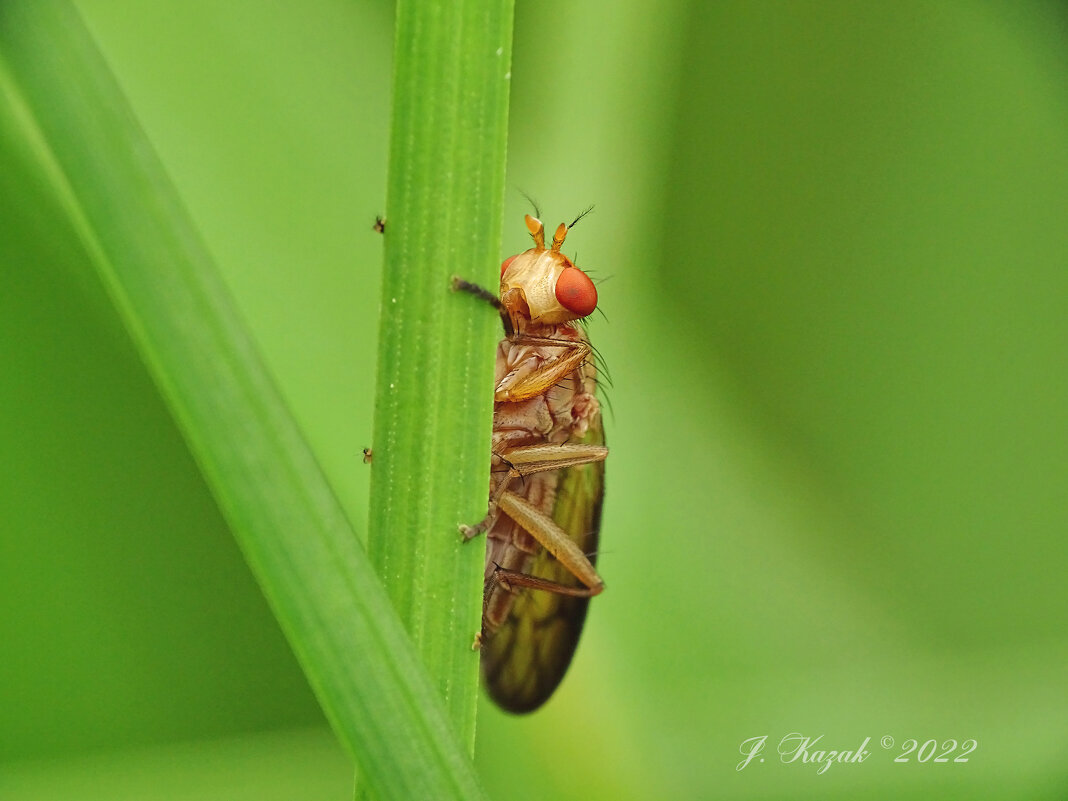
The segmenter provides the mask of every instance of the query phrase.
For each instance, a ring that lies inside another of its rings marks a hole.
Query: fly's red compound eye
[[[556,284],[555,292],[557,300],[569,311],[582,317],[588,316],[596,309],[597,301],[597,292],[593,283],[585,273],[574,267],[566,267],[562,272]]]
[[[504,260],[501,265],[501,276],[502,278],[509,265],[517,258],[518,254],[516,254]]]

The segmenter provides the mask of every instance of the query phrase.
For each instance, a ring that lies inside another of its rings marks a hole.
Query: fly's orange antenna
[[[551,247],[551,252],[559,252],[567,233],[568,226],[562,222],[558,227],[554,235]]]
[[[544,226],[540,220],[528,214],[525,217],[525,222],[534,240],[536,249],[544,249]]]

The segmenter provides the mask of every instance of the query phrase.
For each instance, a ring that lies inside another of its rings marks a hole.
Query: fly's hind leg
[[[486,636],[483,632],[487,630],[487,608],[491,601],[495,588],[499,586],[509,593],[513,593],[523,588],[540,590],[564,596],[588,598],[600,594],[604,589],[604,585],[588,560],[583,556],[584,560],[590,569],[594,586],[573,586],[527,574],[506,569],[498,566],[487,581],[484,592],[483,629],[476,633],[471,650],[480,650]]]
[[[558,594],[579,597],[591,597],[603,591],[604,583],[587,556],[570,536],[550,517],[516,494],[505,491],[500,498],[497,506],[533,537],[563,565],[584,587],[575,587],[517,572],[499,569],[494,574],[494,580],[509,590],[521,587],[528,587]]]
[[[602,581],[598,581],[594,587],[577,587],[502,568],[497,568],[492,575],[490,581],[494,584],[500,585],[509,592],[513,592],[520,588],[529,588],[542,590],[570,597],[592,597],[603,591],[604,586]]]
[[[480,650],[487,632],[492,632],[497,627],[489,625],[489,610],[497,586],[510,593],[526,588],[568,597],[587,598],[603,593],[605,585],[589,558],[568,534],[547,515],[516,494],[506,491],[501,495],[496,505],[550,553],[580,582],[582,586],[574,586],[497,566],[485,583],[482,630],[476,635],[471,649]]]

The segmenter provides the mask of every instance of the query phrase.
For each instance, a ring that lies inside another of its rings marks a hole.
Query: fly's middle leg
[[[498,461],[505,466],[506,470],[500,478],[496,486],[492,489],[490,494],[487,514],[480,522],[473,526],[462,524],[458,527],[463,536],[465,542],[489,530],[497,520],[499,513],[497,502],[500,496],[506,489],[511,479],[522,476],[515,466],[498,454],[494,453],[495,461]],[[499,473],[504,471],[495,471]]]
[[[542,444],[516,447],[496,456],[507,467],[507,471],[491,492],[487,516],[474,526],[460,524],[459,528],[466,542],[491,528],[499,515],[501,498],[506,494],[512,480],[540,472],[551,471],[605,460],[608,453],[607,446],[564,443],[566,444]]]

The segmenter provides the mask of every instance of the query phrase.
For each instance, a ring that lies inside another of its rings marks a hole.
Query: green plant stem
[[[440,700],[338,502],[272,382],[180,200],[77,13],[68,3],[12,0],[0,5],[0,129],[24,137],[56,194],[177,421],[333,727],[353,755],[363,781],[378,799],[461,799],[482,797],[469,758],[448,722]]]
[[[456,733],[473,752],[479,655],[470,647],[480,626],[485,540],[462,543],[457,524],[477,522],[486,514],[490,446],[494,344],[500,333],[499,319],[488,305],[449,290],[454,273],[494,288],[498,273],[504,183],[513,4],[511,0],[398,0],[393,110],[368,549],[442,696]]]

